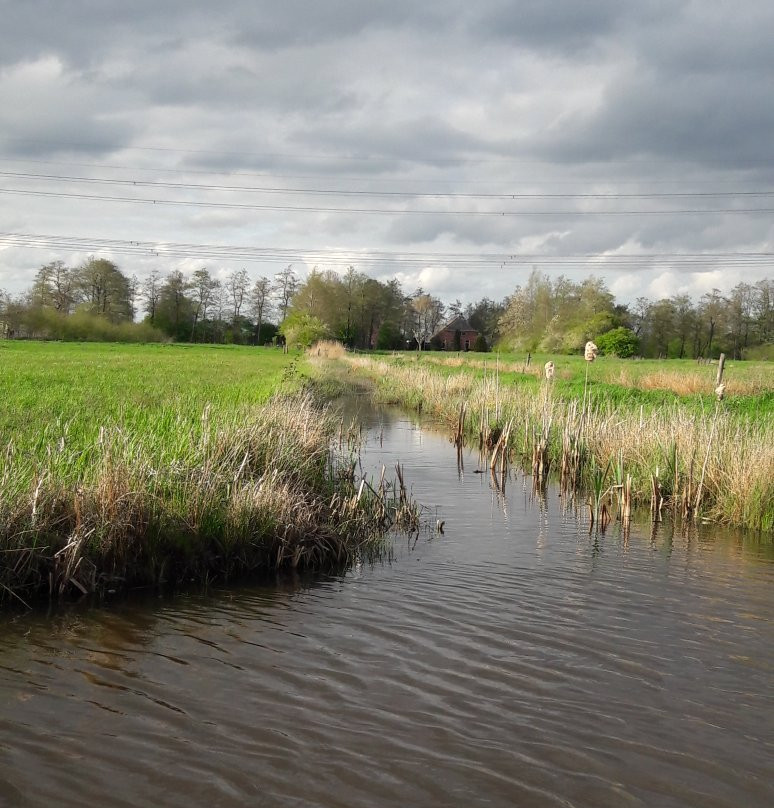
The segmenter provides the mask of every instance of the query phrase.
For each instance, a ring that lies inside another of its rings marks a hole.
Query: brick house
[[[431,340],[433,342],[441,346],[444,351],[460,350],[467,351],[472,349],[479,334],[462,315],[457,315],[436,331]],[[457,342],[457,335],[459,335],[459,339]]]

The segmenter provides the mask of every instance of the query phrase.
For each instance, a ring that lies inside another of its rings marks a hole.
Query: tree
[[[725,313],[725,305],[726,301],[718,289],[713,289],[712,291],[703,295],[700,301],[698,314],[700,322],[704,326],[707,337],[707,342],[705,352],[708,357],[712,355],[712,350],[713,340],[720,325],[722,319]]]
[[[472,327],[484,336],[485,342],[489,344],[495,343],[499,335],[498,323],[505,310],[504,304],[496,302],[484,296],[480,301],[468,305],[465,310],[465,316]]]
[[[242,306],[249,287],[249,277],[247,271],[243,269],[231,272],[226,281],[226,289],[231,299],[233,315],[232,322],[235,323],[240,315]]]
[[[261,331],[264,320],[264,318],[269,316],[271,287],[270,281],[265,277],[261,276],[255,282],[251,290],[249,302],[251,313],[256,321],[255,335],[257,344],[261,344]]]
[[[649,308],[648,332],[649,342],[652,346],[651,352],[659,357],[667,358],[669,351],[669,344],[675,334],[675,321],[677,315],[673,301],[667,299],[663,299],[653,304]]]
[[[727,323],[731,347],[732,358],[741,359],[743,354],[743,350],[748,347],[750,331],[753,321],[753,310],[755,295],[754,287],[745,283],[740,283],[732,290],[728,299],[727,314]]]
[[[279,329],[279,333],[285,337],[286,343],[297,347],[308,348],[314,343],[331,335],[330,331],[324,322],[315,316],[300,312],[294,312],[284,319]]]
[[[214,293],[219,285],[218,281],[212,278],[209,272],[206,268],[195,270],[193,274],[190,287],[193,292],[193,319],[190,338],[191,342],[195,341],[195,330],[199,319],[206,320],[207,310],[212,302]]]
[[[463,307],[461,302],[458,297],[455,301],[448,306],[448,315],[450,318],[453,317],[458,316],[463,314]]]
[[[424,292],[420,287],[410,301],[411,321],[411,333],[417,343],[417,347],[420,352],[436,330],[441,321],[444,311],[444,307],[441,301],[429,294]]]
[[[480,332],[474,343],[472,350],[475,352],[488,352],[489,348],[485,336]]]
[[[299,280],[291,264],[274,276],[273,290],[283,320],[287,317],[287,313],[290,303],[298,288],[299,284]]]
[[[500,337],[510,348],[531,351],[537,350],[572,352],[583,346],[586,341],[607,330],[620,324],[613,297],[601,279],[591,276],[579,284],[560,276],[553,282],[545,275],[533,270],[524,288],[518,287],[507,300],[499,322]]]
[[[676,338],[679,340],[679,345],[678,358],[684,358],[686,343],[692,331],[696,319],[693,305],[690,299],[687,295],[679,295],[672,298],[672,302],[674,313],[674,326]]]
[[[156,325],[173,338],[183,342],[190,334],[193,321],[195,304],[187,295],[190,285],[180,270],[173,270],[166,277],[160,288],[156,312]]]
[[[77,299],[86,306],[88,311],[103,317],[112,322],[118,322],[131,320],[132,313],[130,282],[114,263],[106,259],[90,258],[75,271],[75,286]]]
[[[130,315],[132,321],[136,320],[136,302],[140,294],[140,281],[136,274],[133,274],[129,280],[129,293]]]
[[[145,302],[145,309],[152,325],[155,319],[160,287],[160,276],[158,270],[154,269],[142,283],[140,290],[140,296]]]
[[[66,315],[70,313],[75,300],[75,278],[73,272],[60,261],[54,261],[38,269],[30,294],[30,301],[35,305],[52,308],[58,312]]]
[[[598,336],[596,342],[600,351],[604,354],[613,355],[623,358],[628,358],[636,354],[639,348],[639,341],[637,335],[630,329],[623,327],[618,327]]]

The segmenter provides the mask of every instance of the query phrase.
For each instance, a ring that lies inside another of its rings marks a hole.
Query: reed
[[[122,412],[86,434],[61,417],[43,429],[34,447],[21,431],[0,453],[0,598],[27,602],[37,597],[100,592],[138,586],[221,578],[286,567],[321,569],[380,552],[384,531],[394,524],[415,526],[420,513],[401,483],[399,502],[383,479],[380,492],[364,480],[355,480],[351,461],[359,432],[347,436],[340,451],[334,448],[339,416],[307,391],[278,394],[262,405],[205,406],[195,418],[186,410],[156,409],[135,420]]]
[[[424,363],[411,364],[363,357],[347,357],[348,368],[373,380],[375,400],[420,410],[447,421],[451,431],[459,430],[459,413],[464,402],[468,414],[464,429],[484,447],[489,436],[511,424],[507,446],[494,445],[498,452],[517,456],[540,475],[546,467],[558,468],[561,485],[568,490],[589,489],[592,466],[605,468],[612,457],[620,467],[616,484],[622,486],[619,513],[628,517],[634,507],[654,503],[657,516],[667,502],[684,515],[767,531],[774,529],[774,418],[770,412],[760,412],[754,417],[727,409],[725,400],[708,412],[676,402],[655,408],[604,398],[589,384],[585,404],[579,398],[561,399],[551,381],[536,390],[532,386],[507,384],[489,374],[481,378],[472,373],[444,374]]]

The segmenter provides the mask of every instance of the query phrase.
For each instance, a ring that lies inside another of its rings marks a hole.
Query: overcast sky
[[[678,0],[443,0],[366,0],[203,2],[196,0],[0,0],[0,287],[14,293],[28,287],[38,266],[57,258],[73,266],[91,254],[111,258],[128,274],[207,267],[220,276],[245,266],[253,277],[272,275],[291,262],[303,276],[310,266],[343,270],[349,264],[377,278],[399,277],[408,292],[420,285],[447,301],[505,297],[536,267],[552,275],[602,275],[621,301],[686,292],[694,296],[771,276],[774,247],[774,4],[765,0],[682,2]]]

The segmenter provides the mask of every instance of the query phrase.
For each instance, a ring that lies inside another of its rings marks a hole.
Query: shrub
[[[596,340],[597,345],[603,354],[614,355],[623,358],[631,357],[639,351],[639,341],[637,335],[629,329],[624,327],[620,327],[611,330],[599,336]]]
[[[474,342],[472,350],[475,352],[488,352],[489,350],[485,337],[481,334],[479,334]]]

